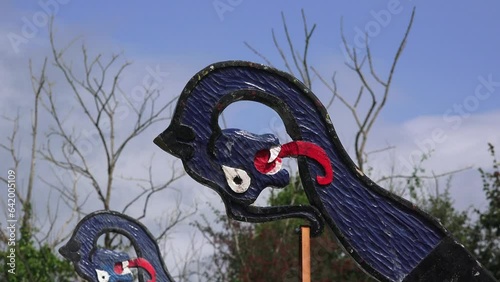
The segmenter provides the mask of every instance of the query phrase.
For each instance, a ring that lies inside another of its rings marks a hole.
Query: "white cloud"
[[[43,58],[50,55],[48,38],[41,36],[31,43],[18,55],[2,44],[5,48],[0,50],[0,106],[0,114],[13,117],[19,112],[20,118],[20,126],[18,148],[22,161],[17,173],[19,190],[22,192],[27,183],[27,175],[29,171],[30,132],[33,95],[29,79],[28,59],[33,58],[35,74],[39,71]],[[171,57],[153,58],[146,55],[126,58],[134,62],[122,76],[122,91],[129,94],[152,81],[147,77],[157,70],[169,73],[157,86],[161,91],[158,103],[165,103],[180,93],[186,82],[202,66],[190,66]],[[149,160],[152,154],[156,153],[153,170],[156,178],[160,182],[168,178],[170,162],[174,159],[161,151],[152,142],[153,138],[167,127],[169,120],[156,124],[128,146],[117,167],[117,174],[126,177],[147,178],[147,169],[145,165]],[[53,173],[65,175],[60,168],[55,168],[39,158],[37,165],[38,176],[35,181],[35,188],[33,197],[35,214],[39,217],[38,224],[44,232],[48,226],[47,207],[59,215],[55,231],[66,234],[76,226],[75,220],[66,223],[70,210],[64,205],[58,192],[51,189],[41,181],[40,176],[51,182],[56,180]],[[141,221],[156,235],[160,231],[154,220],[178,207],[176,201],[180,201],[179,209],[188,212],[192,210],[195,202],[200,202],[200,209],[206,209],[205,201],[214,201],[214,195],[205,197],[211,191],[199,185],[193,189],[180,189],[186,187],[193,188],[193,181],[185,177],[181,184],[175,184],[176,190],[168,189],[154,196],[149,207],[147,217]],[[71,89],[64,81],[62,74],[49,63],[47,75],[54,84],[54,94],[57,98],[57,106],[64,111],[64,126],[80,134],[82,138],[91,138],[83,134],[84,130],[91,130],[91,125],[85,122],[85,118],[72,95]],[[127,201],[140,192],[139,187],[126,181],[116,178],[111,209],[121,210]],[[90,168],[101,182],[105,181],[106,169],[102,147],[97,140],[91,140],[92,150],[87,155]],[[92,196],[84,204],[83,211],[87,213],[102,208],[91,185],[81,177],[78,188],[81,203],[90,192]],[[183,246],[181,252],[189,251],[189,242],[185,241],[194,230],[188,226],[191,218],[181,225],[177,226],[168,243],[177,246]],[[120,52],[109,39],[97,40],[87,39],[90,55],[102,51],[106,55]],[[40,147],[45,145],[47,138],[45,134],[53,123],[46,113],[40,113],[38,143]],[[78,41],[67,53],[67,62],[77,69],[82,67],[82,57],[80,48],[82,41]],[[72,32],[71,27],[58,28],[57,43],[61,48],[79,32]],[[132,129],[132,113],[118,121],[117,138],[121,138]],[[0,170],[5,172],[12,164],[8,153],[2,150],[0,154]],[[2,135],[1,142],[5,143],[7,134],[11,133],[12,125],[3,119],[0,123]],[[132,215],[140,215],[142,211],[142,200],[126,213]],[[5,39],[8,29],[1,29],[0,38]],[[164,252],[171,264],[173,260],[171,252]],[[199,190],[207,191],[201,194]],[[41,48],[30,48],[34,46]]]
[[[390,163],[395,163],[402,171],[412,154],[417,155],[429,148],[435,149],[431,159],[425,163],[428,170],[440,173],[468,166],[488,168],[490,163],[486,149],[487,141],[500,147],[500,131],[498,127],[500,111],[485,113],[474,113],[463,119],[459,128],[454,128],[440,116],[422,116],[406,122],[390,124],[379,122],[371,134],[370,149],[377,149],[391,145],[397,146],[393,156],[389,154],[374,155],[371,161],[378,175],[388,174]],[[19,175],[26,174],[28,169],[30,111],[32,94],[29,82],[28,58],[33,58],[38,69],[43,57],[50,55],[47,39],[40,34],[21,54],[14,54],[5,40],[8,29],[2,28],[0,32],[0,112],[11,116],[19,110],[21,117],[21,129],[22,141],[20,145],[23,161]],[[159,68],[169,74],[159,86],[162,90],[160,100],[166,102],[174,95],[179,94],[186,83],[203,65],[191,62],[188,58],[156,57],[144,55],[126,58],[134,62],[123,78],[123,90],[130,93],[138,86],[142,86],[144,78],[149,74],[147,68]],[[159,231],[154,221],[175,206],[180,197],[180,209],[189,211],[195,203],[200,204],[197,216],[204,214],[214,219],[207,202],[223,210],[220,197],[214,192],[186,176],[174,185],[177,190],[167,190],[155,195],[151,201],[147,217],[142,221],[154,233]],[[168,179],[171,157],[157,149],[151,140],[168,126],[168,121],[157,124],[129,145],[117,167],[118,174],[127,177],[147,177],[147,164],[154,153],[153,172],[158,181]],[[473,170],[456,174],[452,192],[458,206],[464,208],[470,205],[479,206],[484,203],[479,175]],[[342,106],[335,106],[329,113],[344,145],[349,150],[352,146],[354,127],[350,113]],[[186,253],[191,247],[190,236],[195,230],[184,223],[175,228],[169,239],[164,254],[167,258],[167,267],[176,261],[168,248],[175,246],[179,253]],[[341,81],[343,93],[357,93],[357,78],[345,71],[342,57],[337,56],[318,67],[321,73],[331,70],[331,65],[341,66],[338,80]],[[51,195],[47,186],[37,179],[35,195],[36,203],[36,214],[43,215],[48,204],[54,207],[59,198],[54,190]],[[138,193],[138,186],[117,179],[112,208],[120,210],[129,197]],[[68,110],[76,106],[73,99],[67,96],[72,92],[62,82],[62,75],[51,68],[49,74],[57,89],[57,94],[64,99],[58,103]],[[89,43],[90,53],[112,50],[119,51],[118,44],[104,37],[87,37],[83,40]],[[103,155],[95,153],[90,156],[90,166],[103,180],[105,172]],[[59,29],[57,42],[63,44],[82,31],[70,26]],[[68,116],[66,122],[67,128],[85,129],[80,112]],[[76,68],[82,62],[78,43],[68,54]],[[101,208],[93,195],[83,210],[89,212]],[[317,87],[314,92],[326,103],[328,90],[319,85],[316,78]],[[38,161],[39,175],[52,175],[49,167],[44,161]],[[126,117],[121,122],[118,132],[124,133],[129,130],[131,117]],[[444,141],[432,141],[433,131],[441,129],[446,137]],[[3,161],[9,157],[2,150],[1,155],[0,171],[5,171],[11,163]],[[40,127],[45,131],[52,122],[43,114]],[[10,125],[2,121],[0,127],[3,137],[10,132]],[[92,189],[89,184],[79,187],[82,194],[91,193]],[[142,213],[140,204],[130,210],[130,214],[135,215]],[[43,144],[47,136],[39,135],[39,143]],[[63,215],[69,211],[61,207],[59,213]],[[20,180],[20,186],[25,185],[27,180]],[[269,123],[272,128],[275,121],[270,119]],[[75,226],[76,222],[71,222],[67,226]]]
[[[432,151],[430,159],[425,161],[424,166],[428,174],[432,172],[438,174],[470,167],[470,169],[456,174],[453,179],[451,192],[458,208],[463,209],[473,205],[479,208],[484,205],[484,198],[481,181],[477,169],[481,167],[487,169],[491,168],[491,160],[487,151],[487,142],[500,147],[500,132],[497,121],[500,120],[500,111],[474,114],[464,119],[460,127],[456,128],[440,116],[424,116],[416,118],[401,124],[382,124],[378,125],[372,136],[371,149],[387,147],[389,145],[395,146],[394,152],[372,155],[371,162],[376,170],[376,175],[389,175],[391,165],[396,166],[396,173],[409,175],[413,164],[418,164],[422,154]],[[445,183],[441,182],[442,189]]]

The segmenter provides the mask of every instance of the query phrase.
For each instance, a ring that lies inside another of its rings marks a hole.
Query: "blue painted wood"
[[[171,125],[155,139],[155,143],[164,150],[182,159],[185,169],[192,178],[216,191],[224,201],[228,215],[236,219],[246,221],[265,221],[291,217],[300,217],[310,220],[314,234],[321,233],[323,221],[332,229],[343,246],[362,268],[376,278],[383,281],[420,281],[424,277],[441,281],[458,277],[465,281],[495,281],[466,250],[453,240],[448,232],[434,219],[409,202],[384,190],[360,172],[347,154],[339,140],[326,110],[314,94],[295,78],[287,74],[265,66],[246,62],[230,61],[212,65],[199,72],[187,84],[180,97]],[[261,207],[250,206],[267,186],[284,187],[288,182],[289,176],[285,169],[271,175],[259,172],[255,167],[254,158],[259,151],[268,150],[279,145],[277,137],[270,135],[257,135],[237,129],[221,130],[218,124],[219,115],[230,103],[247,100],[263,103],[274,109],[283,120],[288,133],[294,141],[305,141],[315,144],[326,152],[334,171],[334,180],[327,186],[316,183],[316,176],[324,174],[323,167],[307,156],[298,156],[300,175],[311,206],[275,207]],[[430,267],[433,261],[439,263],[441,267]],[[233,174],[228,178],[228,166]],[[243,178],[246,184],[239,184]]]
[[[180,158],[188,174],[199,182],[215,190],[224,201],[228,215],[237,220],[259,222],[295,217],[308,220],[314,235],[320,234],[326,222],[345,249],[367,273],[382,281],[496,281],[493,277],[434,219],[409,202],[388,192],[363,175],[348,156],[338,138],[325,108],[309,89],[290,75],[265,66],[247,62],[231,61],[212,65],[195,75],[188,83],[180,97],[170,126],[153,141],[161,148]],[[60,250],[61,255],[72,261],[78,274],[89,281],[107,282],[118,281],[134,281],[129,268],[138,267],[140,281],[155,282],[173,281],[162,261],[159,249],[153,237],[140,222],[120,213],[109,211],[91,213],[79,222],[71,238]],[[220,129],[218,123],[219,115],[230,104],[242,100],[249,100],[263,103],[274,109],[281,117],[293,142],[280,145],[278,138],[272,134],[258,135],[238,129]],[[251,205],[266,187],[285,187],[289,180],[289,173],[280,167],[281,158],[297,156],[301,180],[311,205],[304,206],[258,207]],[[98,238],[107,231],[127,236],[139,257],[132,260],[127,254],[97,247]]]
[[[99,211],[90,214],[81,220],[75,229],[73,234],[69,241],[60,249],[60,253],[67,259],[72,261],[76,271],[82,278],[92,282],[135,281],[133,276],[128,270],[120,269],[118,274],[116,268],[117,263],[123,268],[123,262],[129,263],[129,268],[136,267],[139,272],[139,281],[156,282],[167,282],[174,281],[171,277],[163,263],[159,249],[154,238],[144,226],[136,220],[120,213],[111,211]],[[132,260],[126,253],[118,252],[98,247],[97,242],[100,236],[107,232],[112,232],[120,234],[128,238],[132,244],[138,257]]]

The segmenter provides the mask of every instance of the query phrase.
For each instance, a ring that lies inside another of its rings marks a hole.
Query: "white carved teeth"
[[[279,159],[277,161],[276,159],[275,165],[273,169],[266,173],[268,175],[273,175],[280,171],[282,168],[282,161],[283,160]]]
[[[279,154],[281,150],[281,146],[273,146],[275,147],[271,147],[271,149],[269,149],[270,154],[269,158],[268,163],[273,163],[271,162],[275,161]]]
[[[129,267],[129,262],[127,261],[123,261],[122,263],[122,267],[123,271],[122,271],[121,275],[131,274],[131,271]]]

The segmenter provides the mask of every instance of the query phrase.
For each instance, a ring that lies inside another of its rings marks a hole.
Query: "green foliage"
[[[297,219],[283,220],[260,224],[248,224],[234,221],[229,219],[216,210],[217,223],[222,223],[223,227],[221,231],[213,230],[213,224],[206,220],[203,224],[195,224],[211,242],[216,250],[205,273],[205,278],[210,281],[300,281],[299,236],[295,230],[304,222]],[[484,190],[489,206],[483,211],[475,210],[479,220],[473,221],[469,210],[461,211],[456,209],[450,194],[450,176],[444,190],[440,190],[435,179],[425,179],[426,172],[422,163],[429,158],[428,154],[423,156],[420,163],[414,167],[414,171],[404,182],[409,198],[420,206],[424,210],[437,218],[450,233],[469,250],[474,253],[480,262],[498,278],[500,277],[500,177],[499,164],[495,157],[494,147],[490,143],[489,151],[493,158],[493,171],[480,170]],[[353,260],[338,245],[331,230],[327,229],[321,236],[311,239],[311,269],[313,281],[368,281],[372,280],[358,268]],[[288,186],[271,194],[268,203],[273,206],[309,204],[300,181],[297,176],[292,178]],[[435,191],[430,194],[431,186]]]
[[[268,203],[272,206],[294,205],[303,204],[310,204],[305,193],[303,190],[302,184],[299,177],[297,176],[292,178],[289,185],[283,189],[281,189],[277,194],[273,191],[269,199],[268,198]]]
[[[451,197],[449,191],[450,186],[448,184],[445,190],[442,194],[439,190],[435,194],[431,195],[426,199],[425,204],[422,208],[440,221],[443,226],[460,242],[468,249],[473,249],[474,244],[471,240],[474,231],[470,226],[471,222],[468,211],[459,211],[455,209],[454,202]]]
[[[216,250],[207,264],[208,269],[204,273],[205,278],[210,281],[300,281],[299,240],[299,235],[296,231],[304,222],[298,219],[291,219],[252,225],[231,220],[216,210],[217,223],[223,225],[221,230],[214,230],[212,226],[218,226],[205,219],[203,223],[195,223]],[[328,228],[322,235],[316,238],[311,238],[311,269],[312,281],[374,281],[357,267],[355,263],[338,245],[332,232]],[[268,201],[270,205],[275,206],[308,204],[308,201],[298,177],[293,177],[288,186],[271,195]]]
[[[244,266],[245,261],[241,260],[239,254],[241,250],[241,246],[245,246],[245,239],[251,237],[253,230],[250,225],[241,222],[228,219],[228,217],[220,211],[212,207],[212,209],[216,217],[215,221],[209,220],[202,214],[202,222],[197,221],[192,224],[199,229],[214,249],[214,253],[204,265],[204,271],[201,275],[208,281],[241,281],[238,274]],[[214,227],[221,227],[221,230],[214,229]]]
[[[493,161],[492,170],[490,171],[479,169],[483,183],[483,187],[488,205],[485,210],[475,210],[475,212],[478,216],[478,220],[473,227],[476,233],[475,241],[477,241],[477,245],[475,249],[475,254],[479,261],[498,279],[500,279],[500,165],[496,158],[495,149],[492,144],[488,144],[489,148],[488,149]]]
[[[32,229],[28,230],[21,228],[21,238],[15,242],[15,246],[6,246],[6,251],[0,251],[0,280],[12,282],[42,282],[49,281],[68,282],[76,280],[75,272],[70,262],[59,258],[53,249],[47,245],[36,246],[32,239]],[[11,260],[6,256],[10,255],[10,248],[15,248],[15,274],[8,272],[11,268],[8,264]]]
[[[474,254],[480,263],[487,269],[498,279],[500,279],[500,173],[499,164],[496,158],[494,145],[488,143],[488,150],[493,160],[492,171],[486,171],[480,168],[479,170],[483,184],[483,188],[488,204],[485,210],[474,209],[474,213],[478,218],[474,222],[468,211],[459,211],[455,209],[454,204],[449,192],[449,181],[444,192],[440,192],[437,186],[435,193],[427,196],[421,192],[426,186],[425,182],[419,177],[419,173],[425,173],[425,169],[422,168],[421,164],[415,168],[411,178],[407,181],[410,197],[413,201],[418,203],[420,207],[438,219],[449,232],[461,243]],[[428,158],[428,156],[423,156],[422,161]]]
[[[424,192],[426,184],[427,184],[421,176],[425,174],[426,172],[425,168],[423,167],[423,163],[431,157],[432,151],[427,153],[422,154],[420,161],[414,165],[413,170],[410,176],[406,180],[406,186],[400,188],[406,190],[409,194],[409,199],[414,202],[421,207],[427,205],[427,197]]]
[[[354,260],[342,250],[335,238],[333,232],[326,226],[326,230],[319,236],[315,238],[311,238],[311,277],[312,281],[374,281],[358,268]],[[269,279],[265,281],[300,281],[299,260],[299,236],[296,231],[303,221],[296,219],[286,220],[266,223],[257,225],[256,229],[262,237],[271,236],[279,238],[279,240],[275,240],[271,246],[264,250],[267,255],[271,259],[280,259],[283,254],[278,254],[272,250],[286,250],[286,263],[280,264],[279,260],[277,265],[285,265],[288,271],[283,277],[273,277],[277,280]],[[294,176],[291,180],[289,185],[277,193],[272,194],[268,201],[270,205],[275,206],[291,205],[310,204],[304,191],[299,176]]]

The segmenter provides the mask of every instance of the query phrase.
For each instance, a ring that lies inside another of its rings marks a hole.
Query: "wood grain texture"
[[[224,201],[228,215],[236,219],[246,221],[267,221],[290,217],[301,217],[310,220],[313,236],[319,232],[323,221],[327,223],[346,250],[367,273],[382,281],[403,281],[412,272],[422,266],[421,262],[445,239],[450,239],[450,234],[433,218],[409,202],[380,187],[359,171],[341,144],[326,110],[314,94],[295,78],[287,74],[265,66],[248,62],[230,61],[215,64],[203,69],[189,81],[181,95],[171,125],[154,140],[162,149],[182,159],[185,169],[192,178],[216,191]],[[335,175],[333,182],[328,185],[320,185],[316,180],[318,175],[324,175],[323,167],[314,160],[303,156],[298,156],[300,176],[306,193],[311,206],[270,207],[256,207],[251,205],[266,187],[284,187],[288,182],[288,174],[284,169],[273,175],[262,174],[254,165],[253,160],[258,152],[280,144],[274,135],[258,135],[236,129],[221,130],[218,124],[219,115],[229,104],[243,100],[259,102],[275,110],[283,120],[288,134],[293,140],[312,143],[325,151]],[[252,181],[244,193],[236,193],[229,188],[221,166],[237,168],[246,172]],[[184,128],[194,137],[189,140],[179,132],[178,128]],[[463,249],[455,255],[467,257],[467,251]],[[463,265],[472,268],[476,266]]]
[[[300,239],[301,246],[300,250],[301,266],[302,282],[310,282],[311,280],[311,258],[310,254],[311,250],[310,243],[310,227],[308,226],[301,226],[300,232],[300,236],[301,240]]]
[[[138,261],[147,267],[138,267],[139,281],[156,282],[169,282],[174,281],[170,275],[162,260],[162,256],[155,240],[146,227],[136,220],[121,213],[110,211],[98,211],[88,215],[80,221],[75,229],[71,238],[59,251],[65,258],[72,261],[76,271],[80,276],[88,281],[96,282],[103,281],[98,279],[97,274],[106,271],[111,277],[108,281],[135,281],[131,275],[121,275],[114,273],[115,264],[129,259],[128,255],[111,250],[98,247],[98,238],[106,232],[112,232],[120,234],[128,238],[132,244],[139,259],[133,261]],[[144,269],[150,269],[149,273],[145,273]]]

